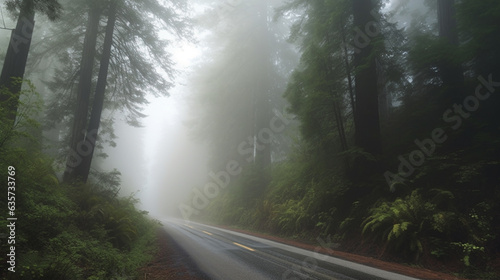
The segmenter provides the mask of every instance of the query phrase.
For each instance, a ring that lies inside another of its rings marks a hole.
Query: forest
[[[223,0],[5,0],[1,7],[0,59],[3,63],[0,79],[0,172],[7,184],[0,202],[1,252],[0,276],[9,279],[140,279],[137,270],[151,259],[159,221],[154,219],[168,215],[313,243],[320,237],[336,245],[337,250],[454,274],[469,279],[500,279],[500,47],[500,1],[490,0]],[[170,121],[154,128],[147,109],[157,104]],[[146,143],[153,133],[158,139],[154,147]],[[161,99],[176,105],[179,109],[161,105]],[[187,67],[178,57],[189,60]]]
[[[147,103],[146,94],[168,95],[174,72],[167,48],[170,39],[159,37],[160,29],[166,36],[189,39],[188,21],[182,14],[187,7],[184,1],[153,1],[21,0],[9,0],[2,3],[3,27],[1,52],[3,64],[0,80],[0,168],[6,182],[1,202],[1,279],[128,279],[139,276],[138,269],[150,260],[159,222],[148,216],[148,212],[137,207],[139,200],[135,195],[120,194],[121,179],[119,170],[102,168],[103,160],[107,157],[106,150],[116,145],[113,127],[117,111],[129,125],[139,126],[142,106]]]
[[[339,244],[341,250],[443,270],[454,270],[466,276],[487,279],[498,279],[499,234],[500,230],[499,202],[499,143],[500,124],[498,88],[500,84],[500,4],[495,1],[315,1],[296,0],[292,1],[263,1],[251,9],[242,4],[225,13],[212,39],[217,48],[195,74],[195,103],[198,117],[189,122],[196,137],[208,143],[211,177],[192,193],[192,198],[178,207],[185,218],[208,221],[314,242],[318,236]],[[423,6],[423,11],[410,9],[416,2]],[[219,81],[223,77],[231,77],[230,81]]]

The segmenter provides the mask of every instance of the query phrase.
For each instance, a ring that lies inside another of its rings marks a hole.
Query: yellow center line
[[[189,225],[185,225],[188,227],[192,229],[195,229],[191,226]]]
[[[241,247],[250,251],[255,251],[255,250],[251,248],[235,242],[232,243],[240,247]]]
[[[212,233],[205,231],[201,231],[204,233],[210,235],[212,235]]]

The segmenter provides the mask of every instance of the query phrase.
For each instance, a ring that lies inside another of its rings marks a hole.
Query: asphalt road
[[[417,280],[413,278],[328,256],[276,242],[244,234],[197,223],[187,222],[180,220],[163,220],[166,231],[183,250],[189,255],[199,268],[203,272],[211,279],[243,280],[248,279],[254,280],[275,279],[283,280],[314,279],[355,279],[370,280],[383,279],[406,280]]]

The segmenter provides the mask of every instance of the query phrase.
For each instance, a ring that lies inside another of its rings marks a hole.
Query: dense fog
[[[176,81],[169,93],[170,97],[154,97],[159,93],[145,91],[148,104],[141,106],[145,117],[138,120],[142,127],[129,127],[127,112],[113,110],[105,113],[106,118],[115,122],[113,145],[103,145],[103,150],[109,157],[97,160],[93,165],[98,169],[107,172],[117,169],[121,174],[120,194],[125,196],[133,195],[141,199],[140,207],[160,216],[179,215],[179,202],[192,200],[193,188],[201,188],[210,181],[209,170],[234,158],[237,147],[233,150],[221,143],[226,138],[232,138],[232,142],[242,142],[253,136],[255,116],[249,109],[249,104],[256,101],[253,87],[262,87],[261,91],[268,92],[269,111],[285,113],[288,104],[282,97],[287,80],[299,61],[300,49],[287,41],[294,20],[301,17],[301,9],[275,20],[277,9],[287,1],[254,1],[250,3],[237,0],[217,1],[200,0],[188,2],[189,7],[179,13],[190,18],[192,36],[188,40],[158,26],[158,35],[170,41],[164,48],[172,57],[172,71],[177,71]],[[382,8],[401,29],[410,30],[417,25],[426,25],[428,29],[437,24],[435,16],[429,13],[434,1],[401,1],[385,1]],[[29,73],[29,77],[35,84],[47,82],[54,67],[60,67],[56,58],[36,57],[47,62],[36,64],[37,68]],[[270,161],[279,161],[290,148],[293,135],[298,133],[296,122],[286,136],[280,135],[269,152]],[[56,33],[53,26],[59,23],[40,19],[33,45],[40,50],[44,48],[42,41]],[[1,30],[3,55],[10,39],[9,30]],[[16,23],[4,10],[2,24],[11,29]],[[238,131],[229,123],[231,119],[239,122],[238,126],[248,126],[246,130]],[[45,85],[40,92],[46,100],[50,100],[50,91]],[[218,107],[207,103],[210,99],[223,104]],[[217,151],[214,145],[230,151]],[[49,141],[50,145],[59,145]],[[219,125],[213,126],[216,121]]]
[[[18,191],[20,199],[1,200],[0,207],[18,205],[20,217],[40,229],[40,234],[25,227],[28,237],[19,239],[30,259],[23,264],[28,269],[45,250],[53,253],[70,243],[106,254],[108,246],[118,249],[115,253],[134,252],[140,242],[153,239],[156,221],[169,217],[252,230],[296,239],[327,238],[345,251],[387,258],[418,265],[450,267],[470,278],[496,279],[500,246],[500,177],[500,125],[498,88],[500,79],[500,2],[492,0],[140,0],[6,0],[1,2],[0,37],[0,167],[9,172],[9,194]],[[88,265],[78,258],[63,275],[50,276],[61,280]],[[130,265],[118,261],[114,264],[125,270]],[[5,228],[7,219],[1,219],[0,225]],[[42,270],[53,271],[47,263]],[[78,239],[88,233],[91,239]]]

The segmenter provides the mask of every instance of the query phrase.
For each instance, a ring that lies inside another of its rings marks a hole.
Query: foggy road
[[[192,222],[186,223],[181,220],[162,220],[167,232],[190,256],[200,269],[212,279],[340,279],[375,279],[414,280],[417,278],[413,278],[324,255],[264,239],[240,233]]]

